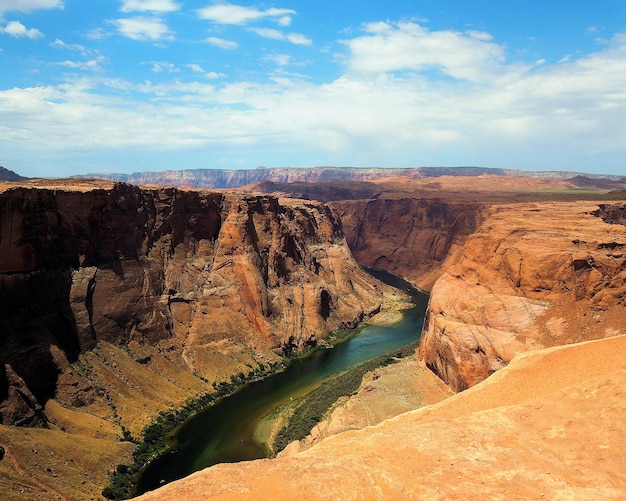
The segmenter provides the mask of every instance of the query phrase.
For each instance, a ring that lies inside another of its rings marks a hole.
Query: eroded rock
[[[517,353],[538,348],[607,337],[623,332],[626,315],[626,260],[619,249],[626,243],[626,233],[622,225],[608,224],[591,214],[598,205],[583,203],[546,203],[496,206],[486,211],[484,223],[465,241],[461,258],[448,260],[444,267],[444,273],[434,285],[420,347],[420,359],[454,389],[460,391],[474,385],[510,362]]]

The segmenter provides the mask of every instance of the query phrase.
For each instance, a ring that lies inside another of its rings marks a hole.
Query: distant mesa
[[[602,180],[606,184],[626,182],[626,176],[586,174],[575,172],[551,171],[538,171],[532,172],[510,169],[490,168],[469,166],[451,167],[388,168],[360,167],[308,167],[304,168],[290,167],[269,167],[261,166],[255,169],[230,170],[216,169],[204,169],[170,170],[159,172],[148,171],[129,174],[113,173],[95,173],[73,176],[75,178],[90,178],[141,185],[157,184],[164,186],[204,188],[214,189],[235,188],[268,181],[278,183],[314,183],[336,181],[371,181],[397,176],[415,179],[446,176],[479,176],[483,175],[502,176],[513,176],[546,179],[574,179],[583,186],[596,185],[595,180]]]

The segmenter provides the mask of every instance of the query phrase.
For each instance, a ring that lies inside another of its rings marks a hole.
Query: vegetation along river
[[[194,416],[178,430],[172,449],[152,462],[142,474],[137,485],[137,495],[212,465],[227,462],[236,462],[267,457],[267,448],[254,439],[255,429],[262,419],[277,409],[317,388],[321,383],[357,365],[393,351],[417,340],[420,335],[428,300],[427,295],[411,287],[409,283],[391,274],[377,270],[367,270],[377,278],[410,294],[414,304],[412,308],[405,310],[402,321],[391,326],[367,326],[346,341],[337,344],[334,348],[315,350],[308,356],[294,360],[286,370],[259,381],[248,384],[239,391]]]

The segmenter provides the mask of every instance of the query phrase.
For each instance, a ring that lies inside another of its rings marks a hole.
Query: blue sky
[[[0,164],[23,175],[50,177],[92,172],[124,172],[192,168],[254,168],[258,166],[364,166],[399,167],[471,165],[532,170],[563,170],[626,175],[626,1],[476,0],[403,1],[291,0],[264,2],[215,2],[207,0],[0,0]]]

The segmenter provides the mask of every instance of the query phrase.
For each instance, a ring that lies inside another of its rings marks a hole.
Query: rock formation
[[[238,372],[247,373],[276,360],[281,356],[316,345],[327,333],[340,327],[350,327],[379,308],[384,287],[364,273],[351,257],[336,212],[319,203],[277,199],[273,197],[167,189],[145,189],[119,184],[75,189],[49,182],[47,187],[23,187],[0,192],[0,320],[1,326],[0,423],[44,425],[42,406],[52,397],[69,409],[88,410],[105,419],[112,412],[94,409],[105,393],[118,423],[138,433],[143,422],[124,421],[122,414],[133,416],[154,412],[169,402],[184,400],[208,382],[223,380]],[[153,395],[161,380],[164,386],[175,384],[187,389],[167,399],[169,389]],[[194,380],[184,382],[180,367]],[[138,393],[134,399],[122,396],[129,391]]]
[[[12,182],[17,181],[26,180],[27,178],[20,175],[11,170],[7,169],[4,167],[0,166],[0,181],[7,181]]]
[[[484,212],[484,221],[466,241],[461,254],[450,258],[442,267],[444,273],[433,286],[420,347],[420,359],[456,391],[461,391],[481,381],[510,362],[517,353],[533,349],[613,336],[624,332],[626,313],[626,232],[623,224],[623,205],[572,202],[568,203],[547,203],[495,205]]]
[[[464,240],[477,227],[481,212],[481,205],[476,203],[458,203],[438,200],[403,197],[405,198],[384,198],[369,200],[336,201],[330,203],[337,209],[341,216],[347,241],[357,261],[368,266],[381,268],[404,277],[425,290],[430,290],[441,272],[441,266],[445,259],[459,251]]]
[[[51,452],[63,442],[63,464],[72,469],[68,435],[81,437],[81,452],[108,444],[107,469],[133,447],[117,440],[123,432],[136,435],[155,414],[206,391],[211,382],[227,381],[235,373],[247,374],[278,360],[280,356],[318,343],[330,329],[354,324],[377,308],[386,289],[363,274],[350,255],[342,231],[360,262],[401,274],[432,293],[419,354],[420,360],[459,394],[438,405],[401,415],[362,430],[321,438],[353,423],[371,423],[384,418],[353,419],[342,410],[316,438],[322,440],[306,451],[288,448],[278,459],[218,466],[144,496],[148,499],[291,499],[305,492],[311,499],[355,497],[452,499],[483,498],[534,498],[619,499],[626,490],[624,474],[623,391],[626,375],[622,357],[626,311],[626,244],[624,192],[607,193],[604,201],[590,201],[598,192],[562,194],[563,188],[590,185],[588,176],[547,184],[548,175],[519,180],[504,172],[498,176],[408,179],[327,185],[313,189],[295,186],[297,194],[320,193],[331,205],[266,195],[153,188],[87,181],[27,183],[0,193],[0,363],[0,414],[2,422],[54,428],[30,430],[27,439],[14,427],[0,425],[0,446],[37,466],[39,446]],[[100,493],[102,477],[77,487],[64,483],[61,491]],[[23,476],[4,459],[0,469],[10,483]],[[538,352],[526,351],[589,340],[603,340]]]
[[[491,176],[476,177],[444,177],[416,180],[401,178],[355,184],[352,189],[341,183],[306,186],[273,184],[273,189],[283,192],[324,197],[341,215],[347,240],[358,262],[400,274],[432,293],[420,349],[420,359],[456,391],[464,390],[502,368],[519,352],[589,339],[606,337],[625,332],[626,262],[623,251],[625,242],[623,192],[605,193],[605,199],[615,199],[616,203],[583,201],[599,195],[596,190],[586,194],[577,189],[568,193],[567,189],[585,185],[589,178],[575,177],[569,181]]]

